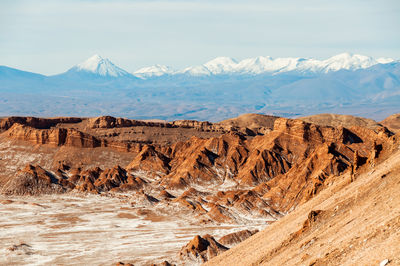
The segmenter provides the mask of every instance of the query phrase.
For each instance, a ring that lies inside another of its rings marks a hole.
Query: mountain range
[[[86,116],[111,115],[142,119],[191,119],[216,121],[241,114],[251,112],[293,117],[325,112],[344,113],[379,119],[399,111],[400,95],[400,61],[389,58],[374,58],[362,55],[343,53],[324,60],[301,58],[274,58],[261,56],[238,61],[228,57],[218,57],[202,65],[188,67],[177,71],[170,66],[158,65],[142,68],[131,73],[115,65],[109,60],[96,55],[60,74],[48,76],[28,72],[0,65],[0,116],[18,115],[49,116],[69,115],[74,116]]]
[[[174,70],[170,67],[166,66],[158,65],[137,70],[133,74],[140,77],[151,77],[165,75],[187,74],[197,76],[208,75],[234,74],[245,75],[257,75],[265,73],[274,74],[282,73],[292,71],[318,73],[326,73],[343,69],[352,70],[367,68],[380,63],[383,64],[396,61],[390,58],[381,58],[375,59],[371,57],[361,55],[346,53],[342,53],[326,60],[322,60],[299,58],[273,58],[269,56],[261,56],[253,58],[248,58],[240,61],[227,57],[218,57],[202,65],[188,67],[181,70]]]

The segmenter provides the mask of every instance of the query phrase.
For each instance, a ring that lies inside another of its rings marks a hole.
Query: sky
[[[286,0],[274,1],[246,0],[188,0],[182,1],[168,0],[116,0],[112,1],[100,0],[0,0],[0,64],[28,71],[49,75],[61,73],[95,54],[99,54],[127,71],[132,72],[142,67],[158,64],[168,65],[178,69],[191,65],[202,64],[218,56],[228,56],[239,60],[250,57],[261,56],[284,57],[309,57],[324,59],[343,52],[347,52],[379,57],[391,57],[400,60],[400,0]]]

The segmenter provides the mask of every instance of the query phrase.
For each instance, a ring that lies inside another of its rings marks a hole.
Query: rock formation
[[[122,151],[130,152],[132,160],[128,165],[109,168],[94,167],[80,170],[73,166],[66,170],[62,163],[59,169],[47,169],[54,171],[54,180],[60,180],[59,185],[68,184],[64,191],[75,190],[95,193],[145,190],[150,192],[141,194],[145,202],[150,196],[156,200],[160,193],[162,201],[171,201],[195,213],[204,220],[210,219],[217,222],[238,222],[241,218],[236,213],[242,213],[249,217],[257,217],[274,220],[283,213],[310,199],[324,188],[327,179],[351,169],[355,172],[368,161],[370,164],[376,160],[380,152],[384,152],[390,144],[391,133],[384,128],[372,129],[356,126],[348,128],[315,125],[299,120],[271,117],[261,120],[269,124],[273,119],[273,127],[267,134],[254,136],[241,133],[236,130],[221,134],[217,137],[203,138],[194,136],[189,139],[169,145],[160,145],[120,142],[82,132],[75,128],[82,130],[128,128],[146,124],[153,127],[188,128],[195,128],[201,131],[216,129],[210,122],[178,121],[167,124],[145,122],[109,117],[101,117],[96,119],[76,120],[61,119],[62,124],[57,124],[51,119],[53,127],[42,129],[29,126],[39,124],[28,119],[14,119],[15,123],[3,133],[9,139],[28,142],[37,145],[63,146],[86,149],[106,148],[116,150],[119,144]],[[86,125],[72,127],[74,121]],[[221,186],[227,188],[223,191],[218,191]],[[19,124],[20,120],[26,124]],[[194,185],[197,189],[191,190]],[[188,191],[182,194],[181,190]]]
[[[9,179],[9,180],[1,189],[1,193],[8,195],[32,195],[49,194],[60,193],[64,192],[70,188],[70,185],[68,181],[64,182],[58,179],[52,174],[39,166],[27,165],[25,168],[16,173],[15,177]]]
[[[197,235],[184,247],[181,250],[179,255],[181,260],[185,262],[194,262],[201,263],[207,261],[212,258],[227,250],[227,248],[216,241],[212,236],[208,235],[201,236]]]
[[[400,246],[394,243],[400,243],[400,217],[396,207],[400,204],[400,184],[399,180],[400,168],[400,160],[399,141],[393,143],[393,151],[384,155],[380,154],[373,170],[367,164],[358,168],[357,177],[352,183],[348,183],[349,173],[345,172],[339,176],[335,177],[335,181],[328,187],[321,191],[311,199],[290,212],[283,218],[275,222],[250,238],[207,262],[205,265],[346,265],[355,264],[359,265],[378,264],[383,261],[392,263],[396,265],[400,263]]]
[[[202,224],[212,223],[216,224],[231,223],[250,224],[255,221],[262,221],[266,224],[273,222],[314,198],[338,181],[337,177],[348,173],[352,182],[358,180],[358,176],[373,168],[393,152],[398,136],[381,124],[339,116],[328,116],[328,123],[323,115],[322,122],[314,117],[311,123],[300,120],[257,115],[247,115],[235,119],[214,123],[185,120],[170,122],[151,122],[105,116],[96,118],[51,118],[47,119],[16,117],[0,119],[0,165],[4,170],[0,175],[0,193],[10,195],[32,195],[75,192],[100,194],[112,196],[125,195],[133,207],[148,212],[155,210],[167,212],[169,216],[188,216]],[[196,236],[180,253],[181,261],[204,262],[254,234],[253,231],[246,230],[223,237],[217,241],[211,236]]]

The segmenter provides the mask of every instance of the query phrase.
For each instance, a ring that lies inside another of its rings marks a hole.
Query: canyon
[[[1,213],[5,214],[0,222],[7,230],[0,234],[0,240],[8,246],[0,251],[4,259],[1,263],[22,264],[31,263],[52,264],[74,262],[101,264],[125,264],[146,265],[154,263],[194,265],[202,263],[219,264],[236,261],[245,242],[255,251],[265,244],[259,239],[267,239],[267,232],[291,238],[268,253],[243,260],[243,264],[274,262],[277,266],[283,259],[272,255],[296,246],[318,219],[332,214],[330,207],[321,208],[320,197],[338,197],[357,186],[362,191],[357,193],[366,197],[359,182],[367,182],[368,178],[360,178],[377,169],[375,173],[387,174],[379,170],[385,163],[392,162],[388,180],[395,182],[398,171],[393,161],[398,157],[400,119],[398,115],[393,115],[380,122],[353,116],[325,114],[294,119],[258,114],[246,114],[239,117],[213,123],[205,121],[185,120],[170,121],[156,120],[137,120],[104,116],[91,118],[81,117],[38,118],[34,117],[0,117],[0,173]],[[299,222],[308,210],[310,214],[303,230],[294,232],[295,224],[288,225],[293,235],[284,232],[286,223]],[[312,263],[313,254],[302,260]],[[319,257],[316,265],[328,261]],[[38,232],[36,238],[31,236],[30,231]],[[61,247],[49,249],[51,243]],[[387,230],[396,230],[398,223]],[[291,266],[299,262],[290,261]]]

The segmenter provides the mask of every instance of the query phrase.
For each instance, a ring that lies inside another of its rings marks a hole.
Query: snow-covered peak
[[[281,72],[293,70],[297,67],[298,64],[301,59],[297,58],[279,58],[273,59],[272,57],[268,56],[263,57],[263,56],[253,58],[245,59],[239,62],[236,68],[237,71],[241,73],[258,74],[269,72]]]
[[[208,71],[212,73],[213,74],[218,74],[229,73],[235,70],[236,64],[237,66],[237,61],[229,57],[218,57],[204,64],[203,66],[208,69]]]
[[[226,74],[233,73],[237,64],[237,61],[229,57],[218,57],[214,59],[213,59],[202,65],[188,67],[182,70],[177,72],[177,73],[182,74],[186,74],[195,76],[210,75]]]
[[[345,53],[340,54],[336,55],[325,60],[308,59],[303,66],[303,70],[307,71],[322,72],[326,73],[328,72],[342,70],[342,69],[349,70],[354,70],[367,68],[380,63],[387,63],[395,61],[389,58],[380,58],[376,60],[371,57],[357,54]]]
[[[70,70],[88,72],[94,74],[96,74],[102,76],[108,76],[117,77],[129,75],[129,73],[113,64],[110,60],[102,58],[102,57],[97,54],[96,54],[91,57],[85,61],[77,65]]]
[[[98,66],[101,62],[103,60],[104,60],[100,55],[96,54],[89,58],[85,61],[77,65],[77,69],[78,68],[82,70],[85,70],[93,72],[96,71],[96,70]]]
[[[161,65],[157,64],[156,65],[148,67],[145,67],[138,70],[133,73],[136,76],[141,78],[158,77],[167,74],[171,74],[175,72],[171,67],[165,65]]]
[[[320,60],[309,58],[296,58],[292,57],[280,58],[273,58],[269,56],[262,56],[244,59],[239,62],[234,59],[227,57],[218,57],[202,65],[188,67],[175,73],[181,73],[189,75],[197,76],[227,74],[246,74],[255,75],[264,73],[275,74],[291,71],[295,71],[315,73],[326,73],[343,69],[350,70],[354,70],[362,68],[367,68],[376,64],[393,62],[395,60],[388,58],[380,58],[376,60],[371,57],[362,55],[346,53],[341,53],[325,60]]]
[[[341,69],[353,70],[361,68],[366,68],[378,63],[371,57],[355,54],[354,55],[349,53],[342,53],[325,60],[316,63],[323,68],[324,72],[335,71],[337,71]]]
[[[375,60],[380,64],[386,64],[391,63],[396,61],[395,59],[391,58],[379,58]],[[398,63],[400,60],[397,60]]]
[[[355,70],[370,67],[379,63],[384,64],[395,61],[390,58],[383,58],[375,59],[371,57],[363,55],[346,53],[342,53],[331,57],[325,60],[319,60],[311,58],[288,57],[274,58],[267,56],[261,56],[245,59],[239,62],[225,57],[219,57],[201,66],[213,74],[218,74],[222,73],[227,74],[250,74],[255,75],[265,73],[276,74],[291,71],[296,71],[314,73],[326,73],[343,69],[350,70]]]
[[[200,66],[196,66],[188,67],[178,72],[180,74],[186,74],[194,76],[199,76],[210,75],[213,73],[204,65],[198,65]]]

